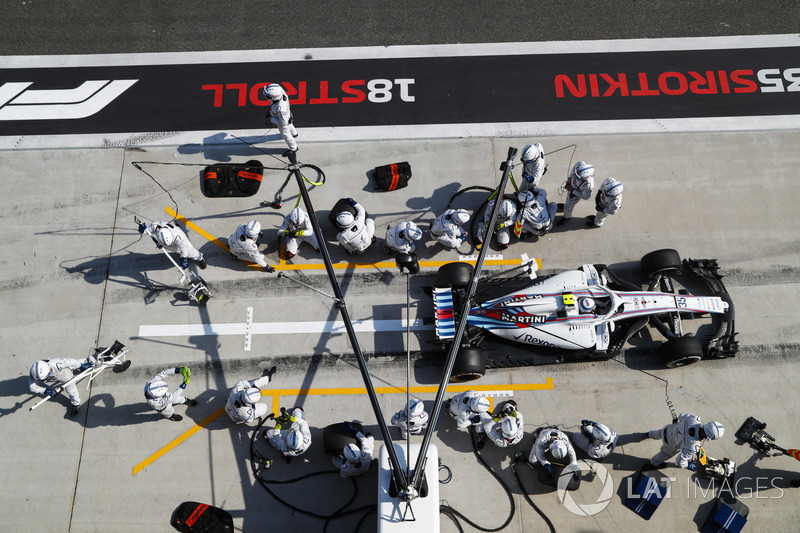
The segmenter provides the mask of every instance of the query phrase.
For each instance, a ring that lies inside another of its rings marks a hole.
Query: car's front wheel
[[[641,262],[641,268],[643,273],[649,278],[653,278],[655,275],[665,271],[679,269],[683,266],[679,253],[673,249],[661,249],[649,253],[642,257]]]
[[[703,355],[702,345],[696,337],[690,336],[671,339],[662,344],[659,350],[661,361],[667,368],[675,368],[689,365],[695,363],[701,359]]]

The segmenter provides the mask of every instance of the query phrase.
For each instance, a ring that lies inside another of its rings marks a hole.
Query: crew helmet
[[[624,188],[623,184],[619,181],[612,178],[608,178],[604,183],[603,192],[606,196],[613,197],[617,197],[621,195]]]
[[[592,312],[596,307],[596,302],[594,298],[588,297],[584,297],[579,300],[580,311],[587,313]]]
[[[594,166],[583,161],[578,161],[573,168],[573,176],[581,180],[590,178],[594,176]]]
[[[470,219],[470,215],[466,210],[462,209],[456,209],[451,214],[451,219],[456,225],[462,226],[467,223]]]
[[[340,229],[345,229],[349,228],[355,223],[355,218],[351,212],[347,211],[342,211],[336,218],[336,222]]]
[[[153,381],[155,382],[150,382],[146,385],[145,390],[146,394],[153,398],[159,398],[164,396],[168,391],[168,385],[163,381]]]
[[[356,462],[360,457],[361,453],[359,448],[355,444],[351,443],[344,447],[343,454],[345,459],[349,462]]]
[[[535,202],[535,194],[529,190],[525,190],[527,191],[520,192],[518,196],[518,200],[522,205],[523,207],[530,203]]]
[[[568,456],[568,451],[566,443],[561,439],[556,439],[550,444],[549,449],[553,456],[557,460],[561,460]]]
[[[251,220],[246,224],[244,233],[248,238],[253,239],[257,239],[261,231],[261,224],[256,220]]]
[[[512,440],[516,435],[516,426],[515,421],[508,417],[504,417],[501,423],[501,431],[505,439]]]
[[[542,146],[539,142],[534,144],[525,146],[523,149],[521,157],[524,163],[529,163],[534,161],[539,158],[542,152]]]
[[[708,439],[713,440],[717,440],[721,438],[724,434],[724,426],[720,423],[715,421],[711,421],[703,425],[703,429],[705,434]]]
[[[413,417],[417,417],[421,416],[424,411],[424,405],[422,401],[416,399],[412,399],[409,403],[408,408],[409,418]]]
[[[305,220],[306,216],[302,209],[298,208],[294,208],[291,212],[289,216],[290,221],[293,225],[298,226],[302,224]]]
[[[469,403],[469,408],[474,412],[481,413],[488,412],[490,405],[488,398],[482,396],[478,396],[471,399]]]
[[[265,97],[273,101],[280,100],[285,94],[285,92],[281,86],[276,83],[274,83],[264,87],[264,93]]]
[[[404,239],[409,242],[414,241],[418,241],[422,236],[422,232],[413,222],[409,222],[405,229],[401,230],[398,235],[400,239]]]
[[[592,429],[592,435],[595,440],[603,444],[608,443],[612,440],[612,434],[609,428],[602,424],[596,424]]]
[[[499,217],[503,219],[507,219],[513,217],[516,210],[514,205],[512,201],[508,199],[504,199],[501,204],[499,212]]]
[[[157,240],[160,245],[164,247],[172,246],[175,240],[175,236],[172,231],[168,228],[160,228],[157,233]]]
[[[303,441],[303,437],[301,431],[297,429],[293,429],[287,436],[286,443],[289,448],[294,451],[299,450]]]
[[[251,387],[242,392],[240,399],[243,404],[250,405],[254,405],[259,401],[261,397],[261,390],[255,387]]]
[[[49,364],[45,361],[35,361],[30,370],[30,377],[36,380],[44,381],[49,377],[51,372]]]

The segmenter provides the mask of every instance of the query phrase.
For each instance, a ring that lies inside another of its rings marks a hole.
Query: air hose
[[[521,477],[516,469],[516,464],[520,459],[524,460],[524,454],[520,452],[511,464],[511,469],[517,479],[522,495],[526,500],[540,516],[541,516],[548,526],[551,533],[555,533],[555,527],[547,516],[532,500],[529,496],[527,490],[524,486]]]

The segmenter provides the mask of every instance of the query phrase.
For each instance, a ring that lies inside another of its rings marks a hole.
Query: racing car
[[[457,382],[470,381],[482,377],[486,367],[525,366],[550,362],[561,362],[568,358],[576,360],[609,359],[619,354],[632,337],[649,324],[664,337],[665,341],[638,342],[645,351],[656,351],[664,366],[673,367],[688,365],[703,359],[732,357],[738,350],[734,322],[734,308],[715,259],[685,260],[674,249],[662,249],[647,254],[640,260],[641,274],[624,276],[603,265],[584,264],[577,269],[539,278],[534,261],[528,261],[512,276],[501,274],[482,279],[470,303],[466,327],[450,379]],[[456,337],[456,326],[467,295],[465,290],[474,272],[470,263],[449,263],[439,268],[437,285],[429,289],[435,308],[436,342],[447,345]],[[505,346],[487,350],[490,341],[498,341]],[[526,345],[524,350],[511,350],[513,344]],[[689,327],[690,321],[699,321],[699,327]],[[690,294],[689,287],[701,294]]]

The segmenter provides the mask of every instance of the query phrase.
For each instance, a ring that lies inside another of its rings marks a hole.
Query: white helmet
[[[524,206],[530,203],[535,201],[535,195],[532,191],[526,190],[527,191],[520,192],[518,196],[518,201]]]
[[[248,238],[253,239],[257,239],[261,231],[261,227],[260,223],[256,220],[251,220],[246,224],[244,233]]]
[[[287,436],[286,443],[288,447],[292,450],[299,450],[303,441],[303,437],[301,431],[297,429],[293,429]]]
[[[471,399],[469,403],[469,408],[474,412],[481,413],[489,411],[490,403],[487,397],[479,396]]]
[[[516,210],[513,202],[508,199],[504,199],[500,207],[499,213],[499,217],[503,219],[507,219],[513,217]]]
[[[349,228],[355,223],[355,218],[351,212],[347,211],[342,211],[336,218],[336,222],[340,229],[345,229]]]
[[[409,403],[408,408],[409,418],[413,417],[417,417],[421,416],[424,411],[424,405],[422,401],[416,399],[412,399]]]
[[[621,182],[612,178],[609,178],[604,181],[603,192],[606,196],[617,197],[621,195],[623,191],[624,186]]]
[[[543,146],[539,143],[535,143],[535,144],[524,146],[521,157],[524,163],[528,163],[533,161],[539,158],[543,151]]]
[[[36,380],[44,381],[50,376],[51,370],[49,364],[45,361],[36,361],[32,366],[30,370],[30,377]]]
[[[241,402],[247,405],[253,405],[257,403],[261,398],[261,390],[255,387],[252,387],[242,392],[240,398]]]
[[[457,225],[462,226],[467,223],[470,219],[470,215],[466,210],[462,209],[458,209],[453,211],[450,215],[450,219]]]
[[[302,209],[298,208],[294,208],[289,215],[290,221],[293,225],[298,226],[302,224],[305,220],[306,216]]]
[[[603,444],[611,442],[612,437],[611,432],[609,428],[602,424],[596,424],[592,429],[592,435],[595,440]]]
[[[398,232],[399,239],[404,239],[409,242],[421,240],[420,239],[422,236],[422,232],[413,222],[409,222],[406,227]]]
[[[561,460],[568,456],[568,451],[567,447],[565,443],[562,439],[556,439],[550,444],[549,449],[553,456],[557,460]]]
[[[264,93],[265,97],[269,99],[274,101],[279,100],[285,95],[285,92],[281,86],[278,83],[274,83],[264,87]]]
[[[579,300],[579,304],[581,312],[589,312],[593,311],[596,307],[596,303],[594,299],[590,297],[584,297]]]
[[[158,243],[162,246],[167,247],[171,246],[174,242],[175,236],[169,228],[162,227],[158,230],[157,235],[157,239]]]
[[[163,381],[153,381],[155,382],[150,382],[146,385],[145,390],[146,394],[153,398],[159,398],[164,396],[168,391],[168,385]]]
[[[349,462],[356,462],[360,458],[361,454],[360,450],[355,444],[351,443],[344,448],[343,453],[345,459]]]
[[[508,417],[504,417],[501,423],[501,431],[504,437],[508,440],[512,440],[516,435],[516,424],[512,419]]]
[[[720,423],[715,421],[711,421],[703,425],[703,429],[708,439],[713,440],[717,440],[721,438],[724,434],[724,426]]]
[[[594,167],[591,165],[583,161],[578,161],[574,166],[572,175],[577,178],[582,180],[590,178],[594,176]]]

